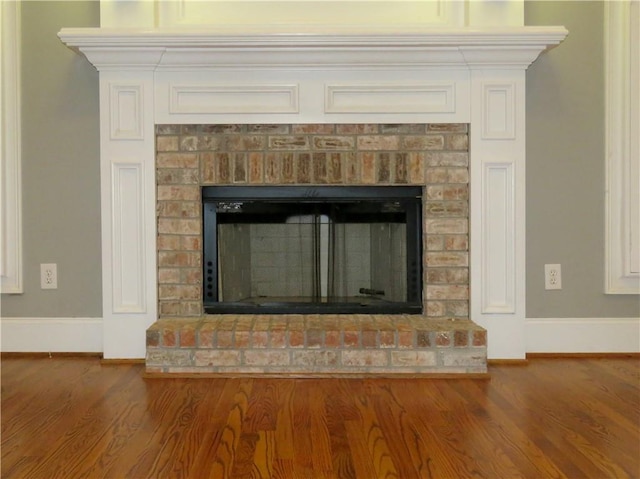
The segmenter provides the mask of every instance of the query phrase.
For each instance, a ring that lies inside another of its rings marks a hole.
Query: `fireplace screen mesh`
[[[206,312],[248,312],[267,311],[277,313],[314,312],[348,313],[359,311],[398,313],[419,311],[421,307],[421,226],[421,187],[205,187],[203,191],[205,255],[204,282],[204,302]]]

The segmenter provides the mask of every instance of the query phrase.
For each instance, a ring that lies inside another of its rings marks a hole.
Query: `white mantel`
[[[424,27],[318,26],[297,31],[295,26],[266,27],[234,26],[132,29],[104,28],[68,28],[58,33],[64,43],[81,51],[100,72],[102,241],[104,358],[142,358],[145,354],[145,329],[157,319],[155,163],[154,124],[275,123],[470,123],[471,193],[470,233],[471,279],[471,319],[488,330],[488,358],[525,358],[525,70],[543,50],[561,42],[568,32],[562,27]]]

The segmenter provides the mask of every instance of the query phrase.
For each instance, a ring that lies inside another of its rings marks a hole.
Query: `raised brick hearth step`
[[[487,373],[487,338],[485,330],[469,320],[436,320],[417,315],[207,315],[202,317],[158,320],[147,331],[146,373],[150,375],[186,375],[209,374],[232,375],[282,375],[303,376],[326,375],[435,375],[458,374],[483,375]]]

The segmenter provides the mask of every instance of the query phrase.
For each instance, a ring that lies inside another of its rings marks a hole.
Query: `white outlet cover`
[[[560,264],[545,264],[545,290],[558,290],[562,289],[561,266]]]
[[[40,271],[41,289],[57,289],[57,264],[53,263],[49,263],[45,264],[40,264]]]

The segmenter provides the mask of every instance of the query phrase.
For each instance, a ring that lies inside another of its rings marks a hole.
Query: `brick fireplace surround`
[[[486,374],[486,331],[469,320],[469,242],[468,227],[469,169],[467,124],[310,124],[280,125],[257,124],[253,125],[157,125],[157,157],[156,161],[158,228],[158,294],[160,319],[147,332],[147,373],[269,373],[308,374],[366,373],[399,374],[457,373]],[[200,187],[207,185],[248,185],[420,185],[424,187],[423,223],[424,315],[202,315],[202,228]]]
[[[282,25],[154,26],[152,10],[143,9],[136,29],[123,2],[109,2],[102,28],[65,28],[58,34],[64,43],[81,51],[100,72],[103,341],[105,358],[147,358],[148,373],[281,374],[409,374],[486,373],[486,358],[521,359],[525,357],[525,70],[545,48],[558,44],[568,32],[562,27],[525,27],[516,22],[494,27],[465,23],[464,15],[437,17],[434,24],[362,25],[355,30],[345,25],[296,26]],[[424,186],[424,312],[414,316],[201,316],[199,184],[414,184]],[[461,2],[442,2],[441,12],[457,9]],[[502,9],[512,2],[488,2]],[[486,2],[470,2],[481,11]]]

